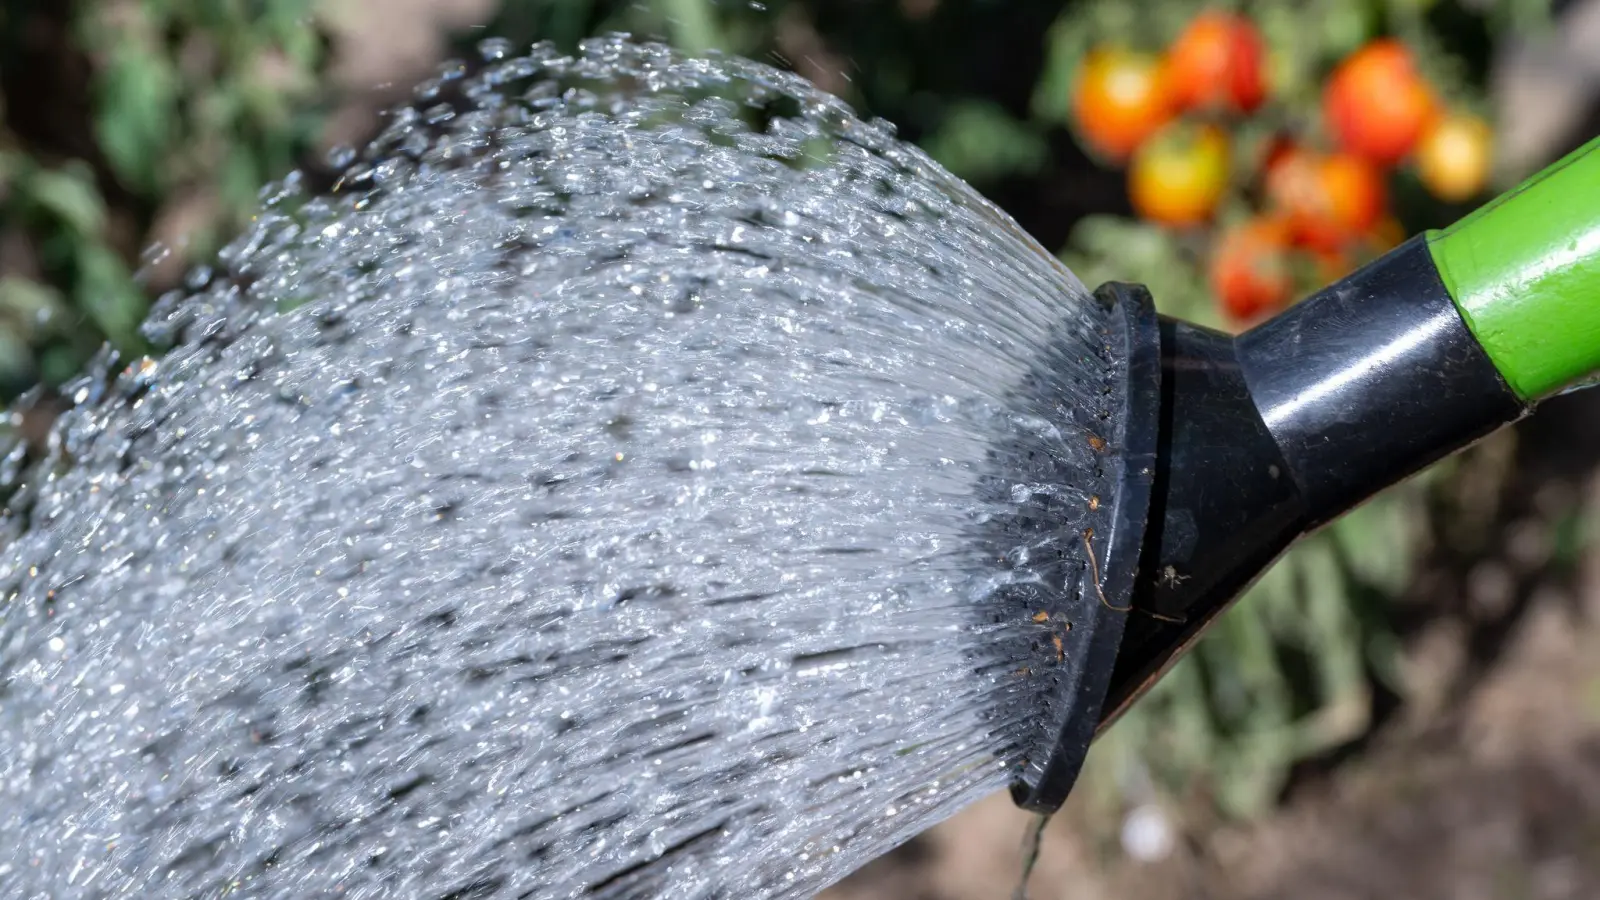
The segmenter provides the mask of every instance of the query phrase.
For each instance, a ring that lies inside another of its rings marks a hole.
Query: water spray
[[[745,61],[688,59],[661,47],[605,38],[571,57],[486,43],[482,62],[427,83],[325,191],[296,176],[268,188],[253,228],[152,311],[146,334],[163,352],[137,361],[106,356],[78,383],[44,453],[19,443],[6,459],[5,557],[0,563],[0,889],[4,897],[805,898],[973,800],[1001,789],[1039,813],[1059,807],[1092,739],[1288,545],[1368,496],[1520,416],[1600,363],[1594,199],[1600,168],[1586,149],[1444,233],[1425,235],[1238,338],[1161,317],[1137,285],[1086,287],[1001,212],[917,150],[796,77]]]

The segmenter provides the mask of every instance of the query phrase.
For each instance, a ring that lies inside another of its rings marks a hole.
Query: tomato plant
[[[1450,114],[1440,118],[1423,138],[1417,150],[1416,159],[1419,175],[1427,189],[1437,197],[1448,202],[1462,202],[1479,194],[1488,182],[1493,158],[1493,135],[1488,125],[1480,118],[1467,114]]]
[[[1369,43],[1339,64],[1326,83],[1323,98],[1323,115],[1330,134],[1342,149],[1381,165],[1394,165],[1410,154],[1435,116],[1434,92],[1418,72],[1410,51],[1400,41],[1382,39]]]
[[[1225,312],[1235,320],[1248,321],[1281,308],[1292,296],[1294,282],[1290,250],[1290,230],[1286,221],[1277,217],[1259,217],[1230,229],[1222,235],[1212,258],[1209,281],[1212,289]]]
[[[1175,111],[1162,74],[1161,62],[1152,55],[1104,46],[1093,50],[1086,56],[1078,73],[1072,96],[1073,113],[1083,137],[1099,153],[1118,161],[1124,160],[1146,139],[1169,121]]]
[[[1167,51],[1164,73],[1174,102],[1180,109],[1223,110],[1247,114],[1260,107],[1267,94],[1264,60],[1265,50],[1261,34],[1249,19],[1225,11],[1209,10],[1196,16]]]
[[[1451,210],[1436,201],[1480,196],[1490,174],[1490,126],[1464,117],[1485,102],[1478,42],[1445,22],[1476,18],[1468,9],[1538,6],[1531,0],[1383,0],[1298,4],[1275,0],[1073,0],[1047,34],[1047,65],[1032,100],[1036,114],[1054,124],[1068,117],[1066,98],[1092,47],[1136,47],[1161,54],[1171,119],[1125,159],[1098,158],[1124,172],[1135,216],[1092,215],[1077,223],[1060,256],[1086,284],[1129,280],[1148,286],[1161,312],[1228,332],[1250,327],[1401,244],[1416,229],[1446,225]],[[1394,673],[1394,662],[1379,659],[1397,644],[1385,623],[1348,604],[1340,592],[1363,597],[1378,583],[1387,594],[1409,584],[1409,524],[1420,495],[1396,490],[1331,528],[1296,547],[1239,605],[1239,628],[1208,634],[1185,664],[1115,726],[1090,761],[1114,784],[1135,766],[1147,766],[1174,796],[1188,796],[1196,767],[1206,769],[1204,802],[1233,813],[1252,814],[1270,808],[1294,762],[1345,742],[1367,727],[1345,713],[1369,708],[1376,669]],[[1344,648],[1340,662],[1309,676],[1297,662],[1292,673],[1280,667],[1272,647],[1313,645]],[[1214,157],[1198,137],[1214,127],[1229,146],[1231,161],[1218,201],[1212,201]],[[1311,602],[1325,614],[1319,638],[1300,630]],[[1189,721],[1199,736],[1180,751],[1166,741]],[[1475,22],[1498,43],[1508,18]],[[1190,715],[1185,705],[1217,698],[1204,715]],[[1395,174],[1401,165],[1420,182],[1415,191]],[[1123,793],[1104,808],[1124,809],[1129,797]],[[1251,763],[1230,768],[1214,761],[1247,758]],[[1150,43],[1156,35],[1172,39],[1163,50]]]
[[[1226,191],[1231,164],[1231,144],[1227,133],[1215,125],[1171,125],[1141,146],[1132,160],[1129,171],[1130,201],[1139,215],[1151,221],[1172,226],[1197,225],[1209,219]]]

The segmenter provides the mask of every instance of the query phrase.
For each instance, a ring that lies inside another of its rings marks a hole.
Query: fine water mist
[[[696,60],[618,38],[590,42],[576,58],[485,43],[481,62],[448,68],[322,191],[296,176],[267,190],[255,226],[150,316],[158,357],[106,362],[78,384],[42,458],[11,452],[0,602],[0,897],[290,898],[805,897],[1015,777],[1040,733],[1039,698],[1051,692],[1052,628],[1001,587],[1043,580],[1038,565],[1096,504],[1066,473],[1091,449],[1075,386],[1104,379],[1085,289],[1001,213],[920,153],[793,76],[738,60]]]

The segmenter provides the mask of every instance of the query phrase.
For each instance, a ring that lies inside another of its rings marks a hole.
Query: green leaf
[[[0,200],[4,199],[11,186],[12,182],[30,167],[32,161],[21,153],[0,149]],[[2,113],[4,107],[0,107]]]
[[[23,337],[8,329],[0,328],[0,381],[13,384],[31,378],[35,373],[36,367],[32,349]]]
[[[657,0],[661,13],[668,20],[675,45],[693,53],[701,53],[710,50],[723,48],[724,44],[712,5],[710,0]]]
[[[967,180],[983,180],[1014,173],[1029,173],[1037,170],[1048,156],[1048,149],[1042,137],[1010,116],[996,104],[985,101],[957,101],[949,108],[939,128],[922,142],[924,149],[935,159],[955,174]]]
[[[1306,621],[1311,648],[1315,648],[1324,703],[1336,702],[1364,685],[1363,646],[1359,640],[1346,595],[1347,586],[1326,537],[1319,537],[1299,547],[1299,562],[1302,567],[1302,586],[1305,593]]]
[[[77,305],[88,314],[106,336],[121,350],[134,353],[142,347],[137,328],[145,311],[145,302],[128,268],[116,254],[103,244],[89,243],[80,248],[77,263],[77,279],[73,293]]]
[[[1046,39],[1046,54],[1043,69],[1030,101],[1030,111],[1035,119],[1042,122],[1064,124],[1070,120],[1070,98],[1078,67],[1090,44],[1081,29],[1073,28],[1072,20],[1064,19],[1050,29]]]
[[[23,187],[31,200],[80,237],[96,236],[104,225],[105,209],[101,198],[86,169],[79,167],[65,167],[61,169],[44,169],[33,171]]]
[[[47,347],[39,355],[39,376],[42,381],[51,385],[59,385],[79,375],[86,361],[85,355],[79,352],[69,345],[60,344]]]
[[[172,61],[142,47],[138,41],[130,40],[114,49],[109,66],[99,78],[96,123],[100,144],[118,177],[137,190],[152,190],[163,184],[166,168],[166,154],[173,152],[180,83]]]
[[[1328,538],[1337,542],[1355,574],[1364,582],[1392,593],[1403,589],[1411,568],[1411,559],[1415,544],[1415,529],[1407,510],[1418,500],[1410,485],[1403,485],[1350,512],[1328,529]]]
[[[1212,300],[1204,273],[1174,235],[1160,227],[1115,216],[1091,216],[1077,223],[1061,258],[1086,284],[1093,285],[1109,280],[1129,281],[1143,284],[1149,289],[1160,311],[1205,325],[1221,325],[1219,310]]]
[[[222,196],[225,204],[233,211],[245,211],[254,208],[263,178],[251,148],[245,145],[237,145],[231,149],[218,176]]]
[[[1552,547],[1551,560],[1553,565],[1569,568],[1579,565],[1592,542],[1590,533],[1592,524],[1590,520],[1592,515],[1581,512],[1572,512],[1556,519],[1550,526]]]
[[[67,311],[65,300],[57,289],[49,285],[23,277],[6,276],[0,278],[0,308],[14,320],[14,327],[3,329],[8,333],[13,333],[23,338],[29,338],[65,318]]]

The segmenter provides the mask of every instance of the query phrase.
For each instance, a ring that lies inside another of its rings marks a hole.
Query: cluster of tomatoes
[[[1405,236],[1389,211],[1389,179],[1395,168],[1410,164],[1431,194],[1452,203],[1479,195],[1489,178],[1492,134],[1481,118],[1445,107],[1402,42],[1376,39],[1340,61],[1322,85],[1320,121],[1311,127],[1285,128],[1251,154],[1250,165],[1236,166],[1234,127],[1260,114],[1268,104],[1267,49],[1261,33],[1248,18],[1231,12],[1209,11],[1196,16],[1161,56],[1113,47],[1093,48],[1081,63],[1071,100],[1080,139],[1106,161],[1127,167],[1130,202],[1142,218],[1169,228],[1204,232],[1209,242],[1210,286],[1226,313],[1244,322],[1279,309],[1291,300],[1306,271],[1324,283],[1349,271],[1357,261],[1396,246]],[[1219,222],[1218,210],[1235,191],[1249,215]]]

